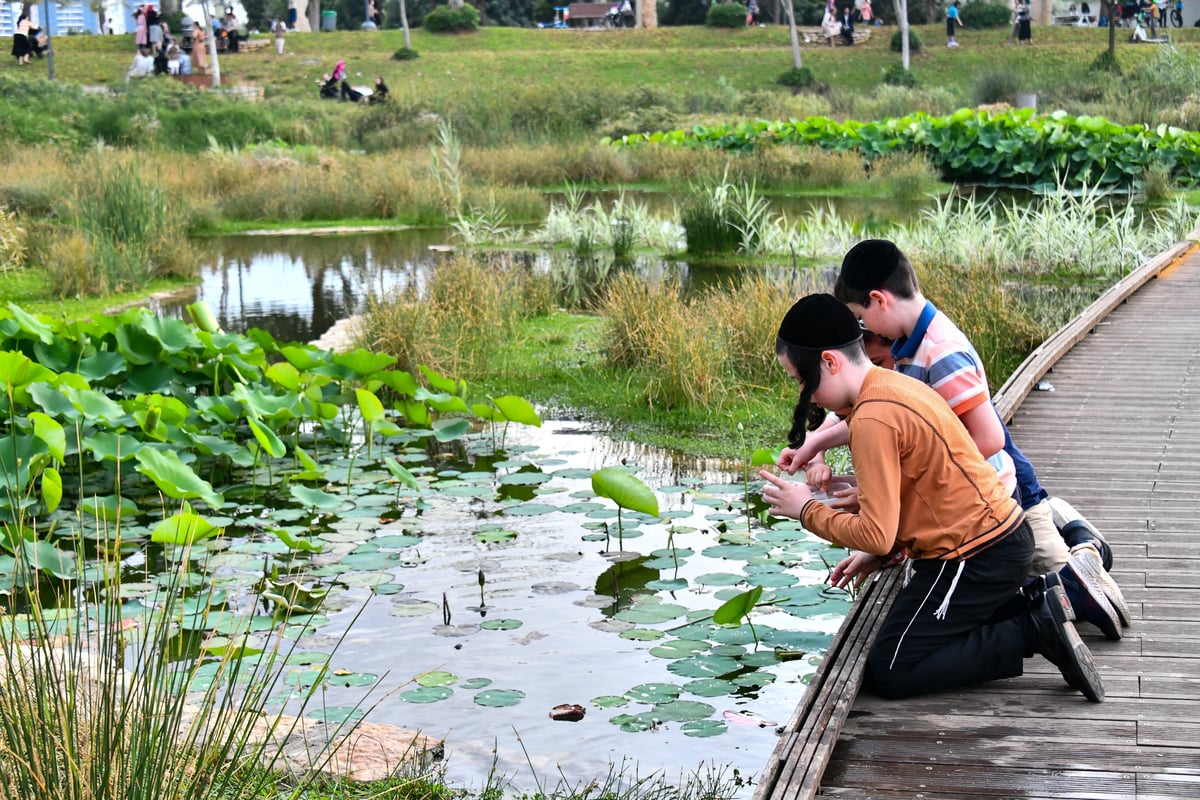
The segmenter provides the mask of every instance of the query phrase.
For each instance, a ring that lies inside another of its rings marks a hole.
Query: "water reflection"
[[[186,305],[199,299],[209,305],[224,330],[241,333],[253,327],[265,330],[281,341],[314,341],[336,322],[360,312],[369,296],[415,285],[419,287],[439,261],[448,257],[442,249],[453,236],[447,228],[344,235],[288,235],[216,237],[208,241],[212,259],[202,267],[197,286],[191,291],[151,302],[154,313],[184,319]],[[546,271],[554,277],[560,305],[581,310],[590,307],[603,283],[619,271],[630,269],[646,279],[669,281],[687,295],[714,285],[739,280],[744,273],[737,267],[702,265],[658,257],[643,257],[614,261],[610,254],[581,257],[562,250],[483,254],[477,257],[516,262],[526,269]],[[775,267],[756,267],[757,273],[776,274],[784,281],[794,270],[782,263]]]

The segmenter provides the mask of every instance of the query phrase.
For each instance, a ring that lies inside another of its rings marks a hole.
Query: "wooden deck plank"
[[[799,764],[790,768],[788,795],[774,794],[760,783],[755,800],[798,800],[805,797],[876,799],[1060,798],[1142,800],[1200,797],[1200,574],[1200,382],[1200,355],[1188,344],[1200,330],[1200,251],[1185,244],[1167,250],[1111,290],[1082,316],[1046,341],[997,394],[997,407],[1048,488],[1081,509],[1106,535],[1114,554],[1113,575],[1125,592],[1135,622],[1120,642],[1108,642],[1090,625],[1079,626],[1104,679],[1108,697],[1100,704],[1086,703],[1043,658],[1028,659],[1024,676],[899,702],[858,695],[840,725],[837,743],[823,765],[810,749],[803,769],[819,771],[799,781]],[[1031,390],[1043,376],[1055,391]]]

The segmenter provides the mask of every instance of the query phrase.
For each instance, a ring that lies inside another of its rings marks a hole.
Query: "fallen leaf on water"
[[[734,711],[726,710],[723,715],[726,720],[732,724],[756,726],[757,727],[769,727],[777,724],[758,716],[751,712],[747,711]]]
[[[560,704],[551,709],[549,715],[551,719],[558,721],[579,721],[585,716],[586,710],[582,705],[576,704]]]

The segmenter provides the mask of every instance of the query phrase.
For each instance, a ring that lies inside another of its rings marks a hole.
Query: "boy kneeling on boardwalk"
[[[801,389],[788,438],[791,447],[800,448],[808,431],[820,425],[827,409],[848,421],[850,450],[858,485],[858,513],[842,512],[815,501],[809,486],[761,471],[767,483],[762,494],[772,514],[797,519],[818,536],[857,552],[837,565],[831,579],[837,586],[861,582],[874,571],[906,557],[912,562],[912,577],[895,600],[866,661],[866,688],[883,697],[900,698],[1023,674],[1023,659],[1040,653],[1057,666],[1068,683],[1092,701],[1102,701],[1105,692],[1090,653],[1069,621],[1071,610],[1056,572],[1043,576],[1040,595],[1014,614],[1010,610],[1027,576],[1033,556],[1033,536],[1020,507],[942,397],[918,380],[873,366],[864,354],[860,327],[852,311],[831,295],[819,294],[804,297],[787,312],[779,328],[776,351],[781,366]]]

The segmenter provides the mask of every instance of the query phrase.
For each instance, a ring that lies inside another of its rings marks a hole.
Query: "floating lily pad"
[[[503,508],[503,513],[508,516],[536,516],[556,512],[558,508],[552,505],[533,503],[523,503],[511,506]]]
[[[629,699],[623,696],[611,695],[603,695],[590,699],[592,704],[600,708],[612,708],[623,707],[629,703]]]
[[[480,677],[476,677],[474,678],[466,679],[460,684],[463,689],[468,690],[475,690],[484,688],[488,686],[493,682],[492,679]]]
[[[673,570],[687,561],[681,557],[678,560],[670,557],[657,557],[646,559],[641,565],[649,569],[662,570]]]
[[[650,654],[659,658],[670,659],[686,658],[707,651],[709,647],[708,643],[704,641],[673,639],[650,649]]]
[[[731,681],[740,687],[747,688],[759,688],[775,682],[776,676],[772,673],[759,670],[753,672],[740,674],[732,678]]]
[[[779,662],[774,650],[767,650],[749,653],[739,657],[739,661],[744,665],[750,667],[758,667],[771,666]]]
[[[472,484],[465,484],[454,486],[438,486],[438,493],[443,495],[457,497],[490,497],[494,494],[494,490],[489,486],[480,486]]]
[[[399,694],[399,699],[405,702],[421,704],[436,702],[447,698],[453,696],[453,690],[447,687],[441,686],[432,686],[430,687],[423,687],[406,691]]]
[[[610,720],[611,723],[619,726],[621,730],[628,732],[641,732],[649,730],[657,726],[658,720],[653,713],[648,711],[633,715],[629,714],[624,714],[614,715]]]
[[[444,624],[435,626],[432,630],[432,633],[439,636],[455,638],[471,635],[479,631],[481,627],[477,624],[472,624],[454,625],[448,625]]]
[[[736,585],[745,580],[745,576],[731,573],[707,573],[695,577],[695,580],[698,584],[710,586],[731,586]]]
[[[683,547],[675,548],[662,548],[651,551],[650,555],[661,558],[670,558],[674,559],[676,557],[682,560],[694,554],[694,552],[691,548]]]
[[[680,686],[667,683],[645,683],[633,687],[626,692],[625,696],[637,703],[656,704],[675,700],[682,691]]]
[[[487,630],[512,630],[520,627],[523,625],[522,621],[514,619],[495,619],[485,621],[480,623],[481,628]]]
[[[405,587],[404,584],[394,583],[382,583],[372,587],[372,590],[377,594],[383,596],[394,595],[403,591]]]
[[[339,725],[351,720],[355,721],[363,719],[367,712],[360,707],[349,706],[351,707],[330,706],[308,712],[305,716],[310,719],[321,721],[329,725]]]
[[[705,640],[709,638],[716,627],[710,624],[698,623],[672,630],[675,636],[682,639]]]
[[[625,639],[639,641],[652,641],[664,638],[665,633],[661,630],[642,628],[631,628],[620,633],[620,637]]]
[[[702,551],[702,555],[711,558],[718,558],[744,561],[754,557],[765,556],[770,552],[768,548],[759,545],[737,544],[722,544],[709,547]]]
[[[658,591],[676,591],[686,589],[688,585],[687,579],[682,578],[672,579],[654,580],[646,583],[646,588]]]
[[[409,617],[422,616],[437,612],[441,608],[438,604],[431,602],[412,599],[401,599],[396,602],[391,611],[391,615],[401,617]]]
[[[543,595],[549,595],[562,594],[580,590],[582,587],[576,584],[560,581],[550,581],[533,584],[530,589],[533,593]]]
[[[415,676],[414,681],[421,686],[429,687],[438,686],[448,686],[458,681],[457,676],[445,671],[431,671]]]
[[[645,603],[623,610],[614,615],[616,619],[637,624],[653,624],[665,622],[685,614],[688,610],[684,606],[668,603]]]
[[[393,564],[395,560],[395,555],[380,552],[372,553],[352,553],[341,558],[339,562],[344,568],[354,570],[382,570]]]
[[[737,672],[741,667],[738,661],[732,658],[724,656],[700,655],[690,658],[673,661],[667,665],[668,671],[678,675],[696,678],[720,677]]]
[[[475,704],[488,707],[509,707],[517,704],[525,697],[525,693],[519,690],[511,689],[487,689],[475,695],[474,700]]]
[[[519,472],[515,473],[511,473],[500,476],[498,483],[502,485],[525,486],[538,485],[549,481],[551,477],[541,472]]]
[[[563,506],[560,510],[565,513],[574,513],[585,514],[598,509],[605,508],[601,504],[593,502],[578,502]]]
[[[720,655],[743,659],[746,655],[746,649],[740,645],[734,644],[720,644],[710,648],[709,653],[713,655]]]
[[[755,630],[751,630],[749,625],[744,624],[737,627],[722,627],[713,632],[711,638],[715,641],[725,644],[748,644],[754,642],[757,634],[762,639],[764,626],[760,625],[755,626]]]
[[[798,583],[798,579],[793,575],[787,573],[773,572],[765,572],[763,573],[753,574],[747,575],[746,580],[750,585],[754,585],[761,586],[765,588],[775,588],[792,586]]]
[[[739,687],[730,680],[712,678],[701,678],[689,682],[683,685],[684,690],[692,694],[704,697],[714,697],[732,694]]]
[[[327,673],[326,683],[337,686],[353,687],[358,686],[367,686],[375,683],[379,680],[379,676],[375,674],[341,670],[334,670]]]
[[[567,479],[590,479],[594,470],[583,468],[567,468],[553,472],[551,476]],[[575,493],[573,496],[581,495],[583,491]],[[595,496],[589,490],[588,496]]]
[[[478,541],[485,544],[508,542],[517,538],[519,534],[515,531],[499,529],[495,530],[478,531],[472,536]]]
[[[728,727],[724,720],[715,720],[703,719],[690,721],[683,723],[680,728],[684,735],[696,738],[706,738],[720,735],[726,732]]]
[[[716,710],[713,706],[699,701],[683,700],[677,700],[658,704],[652,709],[658,719],[677,721],[681,722],[704,719],[711,716]]]
[[[382,549],[402,549],[414,546],[421,543],[421,537],[409,534],[390,534],[378,536],[372,541],[376,546]]]

